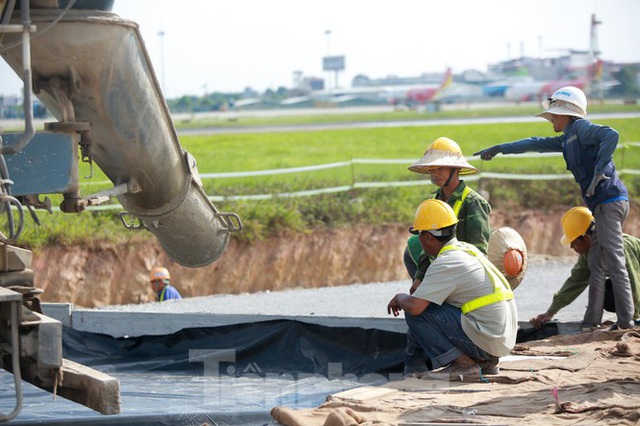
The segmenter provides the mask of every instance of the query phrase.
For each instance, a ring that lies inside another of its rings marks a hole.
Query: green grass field
[[[465,155],[469,156],[484,147],[529,136],[547,136],[553,134],[550,124],[542,119],[535,123],[415,126],[299,132],[230,134],[201,136],[182,136],[181,141],[184,148],[196,157],[200,174],[263,170],[307,166],[361,159],[407,159],[403,164],[363,164],[310,172],[237,178],[203,179],[207,194],[215,196],[280,193],[349,185],[358,182],[422,181],[422,185],[393,188],[361,189],[304,197],[279,197],[267,200],[219,201],[215,204],[221,211],[235,211],[242,219],[246,229],[237,237],[248,240],[258,239],[284,230],[302,232],[320,226],[341,226],[358,223],[410,222],[415,208],[433,189],[424,176],[407,171],[407,166],[420,157],[430,142],[440,136],[450,137],[459,143]],[[153,238],[147,233],[133,233],[122,226],[115,211],[87,212],[77,215],[37,213],[42,225],[37,227],[28,217],[21,243],[35,249],[51,242],[74,243],[99,240],[124,241],[141,238]],[[558,205],[568,206],[581,203],[578,187],[572,180],[540,181],[526,181],[484,179],[469,183],[476,189],[480,186],[490,194],[493,208],[546,208]],[[484,172],[554,174],[567,172],[562,157],[540,159],[499,156],[490,162],[474,161],[474,165]],[[640,119],[609,119],[596,122],[616,128],[621,133],[620,148],[615,155],[616,168],[640,170],[640,146],[631,147],[625,144],[640,141]],[[622,175],[633,197],[638,200],[640,192],[640,175]],[[83,195],[105,188],[109,185],[85,185],[81,186]],[[106,181],[105,176],[97,169],[93,181]],[[81,165],[80,176],[89,175],[86,165]],[[54,206],[60,200],[54,196]]]
[[[260,170],[304,166],[350,160],[354,158],[365,158],[384,159],[389,158],[418,159],[431,141],[440,136],[447,136],[458,142],[466,156],[491,145],[530,136],[552,136],[553,132],[548,122],[534,123],[498,124],[477,124],[453,126],[437,126],[331,130],[310,132],[237,134],[198,136],[184,136],[181,140],[183,146],[197,158],[200,173]],[[640,142],[640,119],[612,119],[600,122],[615,128],[621,133],[620,145],[629,142]],[[480,162],[475,164],[484,170],[513,169],[507,162],[500,162],[497,157],[493,162]],[[541,169],[547,170],[548,166],[535,159],[519,159],[517,166],[529,170]],[[616,158],[618,168],[631,168],[634,158]],[[394,174],[394,179],[401,179],[406,173],[406,166],[397,170],[380,170],[379,172]],[[552,168],[555,172],[566,169],[561,158]],[[635,158],[635,167],[640,165],[640,155]],[[624,159],[625,165],[619,164]]]

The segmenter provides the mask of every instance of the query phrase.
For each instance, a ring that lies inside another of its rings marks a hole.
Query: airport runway
[[[414,127],[445,125],[484,124],[529,122],[541,121],[541,117],[529,116],[487,117],[477,118],[437,119],[429,118],[429,115],[416,112],[416,119],[388,121],[354,122],[290,125],[236,126],[193,128],[177,128],[178,136],[218,134],[313,131],[321,131],[352,128],[370,128],[416,126]],[[236,111],[212,112],[193,114],[176,114],[172,116],[175,123],[180,121],[213,118],[229,121],[244,117],[269,117],[315,115],[334,115],[358,113],[392,112],[394,107],[384,106],[374,107],[324,108],[261,110],[251,111]],[[636,112],[616,113],[589,114],[588,119],[592,120],[626,118],[640,118],[640,111]],[[24,121],[19,119],[0,119],[0,133],[5,129],[18,129],[24,126]],[[443,106],[443,109],[466,109],[489,108],[499,106],[499,104],[475,104],[468,106],[454,104]],[[42,128],[45,122],[56,121],[53,117],[42,120],[35,120],[36,128]]]

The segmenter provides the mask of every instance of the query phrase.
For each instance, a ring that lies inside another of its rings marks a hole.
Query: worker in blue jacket
[[[150,274],[149,280],[153,289],[156,294],[156,300],[160,302],[172,299],[181,299],[181,295],[175,287],[171,286],[170,281],[171,278],[168,270],[163,267],[154,267]]]
[[[583,327],[592,327],[601,325],[604,308],[605,278],[607,272],[611,280],[618,322],[612,327],[625,329],[633,327],[634,306],[630,282],[625,263],[622,226],[629,214],[628,190],[617,175],[613,157],[619,138],[618,132],[609,127],[595,124],[585,119],[587,104],[586,95],[578,87],[568,86],[558,90],[542,104],[545,110],[539,115],[552,123],[554,131],[564,135],[553,137],[532,137],[492,146],[474,154],[488,161],[498,154],[518,154],[531,151],[538,152],[562,152],[567,165],[580,187],[584,201],[593,214],[596,224],[589,255],[590,282],[588,307],[583,320]]]

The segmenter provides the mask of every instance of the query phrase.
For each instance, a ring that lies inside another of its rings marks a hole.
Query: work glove
[[[586,197],[592,197],[594,194],[597,186],[601,181],[610,179],[606,175],[602,174],[595,174],[588,188],[586,193]]]
[[[472,155],[480,155],[481,160],[489,161],[499,153],[501,153],[501,150],[499,145],[495,145],[475,153]]]

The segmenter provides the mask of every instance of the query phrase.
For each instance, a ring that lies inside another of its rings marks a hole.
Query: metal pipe
[[[0,413],[0,422],[10,421],[16,417],[20,412],[22,408],[23,402],[22,383],[20,365],[19,332],[18,326],[20,303],[13,301],[11,303],[11,340],[12,362],[12,367],[13,371],[16,395],[16,404],[14,410],[10,413],[6,415]]]
[[[33,101],[31,59],[30,38],[31,22],[29,4],[29,0],[21,0],[21,15],[23,28],[22,37],[23,80],[24,86],[23,106],[25,121],[25,130],[21,138],[17,144],[6,147],[3,146],[0,152],[3,154],[14,154],[21,151],[31,140],[35,134],[34,118],[33,113]]]
[[[39,99],[58,120],[66,120],[71,109],[51,84],[58,78],[70,91],[69,100],[77,122],[91,123],[91,157],[115,186],[135,181],[141,190],[118,195],[118,199],[129,214],[141,220],[145,228],[156,235],[171,258],[183,266],[198,267],[206,265],[219,258],[227,246],[231,233],[243,229],[237,215],[219,212],[203,191],[194,160],[181,146],[169,111],[137,25],[110,13],[85,10],[71,10],[45,36],[32,39],[33,70]],[[32,18],[38,26],[45,26],[57,16],[49,10],[34,10]],[[20,60],[17,48],[2,53],[15,70]],[[57,54],[60,46],[64,46],[64,55]]]
[[[8,23],[15,8],[15,6],[16,0],[9,0],[5,8],[5,12],[3,16],[2,22],[0,24],[4,25],[8,24]]]

